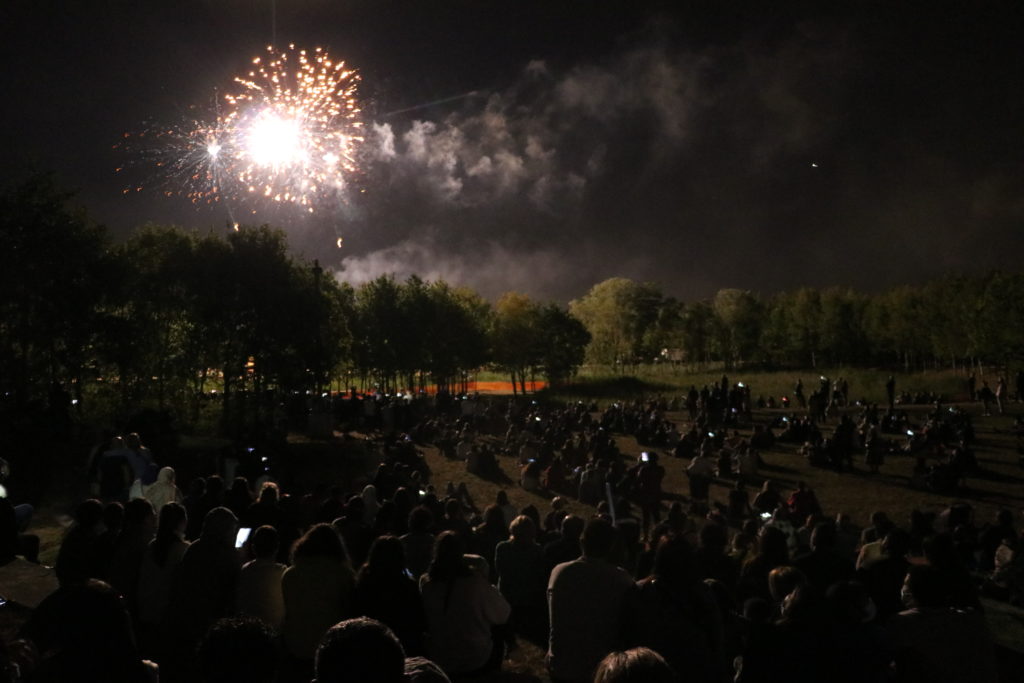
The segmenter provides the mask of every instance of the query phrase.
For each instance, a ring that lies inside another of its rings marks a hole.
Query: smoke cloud
[[[527,62],[517,83],[506,90],[467,97],[460,108],[439,120],[376,121],[369,125],[363,151],[367,191],[359,198],[365,206],[365,225],[357,225],[345,247],[355,242],[371,248],[342,259],[338,276],[356,283],[387,273],[402,277],[412,274],[471,286],[491,297],[513,289],[544,297],[569,297],[606,276],[607,250],[627,236],[628,226],[609,232],[593,228],[606,220],[590,215],[598,208],[593,200],[620,171],[608,167],[632,155],[629,171],[644,175],[685,143],[695,75],[683,58],[660,47],[633,50],[603,65],[581,65],[558,74],[541,59]],[[614,258],[618,267],[642,273],[649,258],[623,252]]]

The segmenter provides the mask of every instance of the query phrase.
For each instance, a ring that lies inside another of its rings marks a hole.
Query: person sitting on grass
[[[356,614],[376,619],[390,628],[398,637],[407,653],[418,654],[424,651],[424,639],[426,631],[426,619],[422,604],[418,583],[407,575],[405,556],[401,541],[395,536],[381,536],[373,542],[367,559],[359,571],[354,596],[354,608]]]
[[[443,532],[437,540],[433,562],[419,584],[428,626],[428,655],[450,675],[476,675],[499,670],[505,649],[499,639],[493,637],[494,627],[506,624],[512,609],[501,593],[473,568],[466,558],[462,539],[454,532]]]
[[[675,535],[667,535],[658,539],[652,574],[638,582],[626,601],[625,631],[627,644],[649,647],[660,654],[684,680],[705,681],[720,681],[725,668],[723,623],[720,610],[711,589],[703,582],[698,572],[693,550],[685,540]]]
[[[285,648],[294,659],[307,664],[311,662],[321,637],[334,624],[351,614],[355,578],[346,549],[339,534],[330,524],[318,524],[309,529],[294,545],[292,551],[292,565],[282,574],[282,589],[285,605],[285,616],[282,632]]]
[[[278,632],[283,624],[285,608],[281,582],[286,566],[275,561],[279,548],[279,535],[275,528],[266,524],[256,529],[252,535],[251,550],[255,558],[242,567],[236,591],[236,609],[240,614],[248,615],[259,619]]]

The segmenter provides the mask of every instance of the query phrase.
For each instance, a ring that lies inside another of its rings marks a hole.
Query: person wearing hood
[[[152,505],[157,516],[164,505],[171,502],[180,502],[184,499],[181,491],[176,485],[176,474],[173,468],[165,466],[159,470],[157,481],[147,488],[144,496]]]

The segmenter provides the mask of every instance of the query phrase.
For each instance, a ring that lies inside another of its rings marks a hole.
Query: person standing
[[[995,392],[995,398],[998,412],[1000,415],[1004,415],[1004,400],[1007,396],[1007,386],[1005,377],[1000,376],[998,380]]]

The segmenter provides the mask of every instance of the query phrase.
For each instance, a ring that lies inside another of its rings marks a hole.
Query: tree
[[[100,309],[109,289],[109,276],[114,265],[106,229],[92,222],[83,211],[70,206],[72,194],[59,190],[50,175],[36,175],[0,196],[0,293],[0,378],[5,390],[12,391],[18,404],[24,405],[33,398],[44,395],[45,387],[54,382],[72,382],[79,396],[94,339]]]
[[[100,328],[103,332],[100,347],[101,358],[114,366],[120,385],[123,410],[143,399],[149,386],[155,382],[158,406],[163,410],[168,391],[173,393],[188,386],[187,376],[195,369],[184,343],[191,327],[189,304],[188,276],[196,244],[195,236],[173,227],[148,225],[136,232],[114,251],[119,265],[116,292],[104,309]]]
[[[526,377],[530,370],[538,365],[541,357],[540,309],[528,296],[515,292],[508,292],[499,299],[495,306],[495,314],[492,321],[491,342],[494,362],[511,376],[514,394],[518,383],[522,393],[526,393]]]
[[[710,303],[703,301],[699,301],[686,306],[682,318],[682,333],[683,347],[687,358],[698,365],[708,362],[711,355],[712,341],[717,335],[718,322]]]
[[[587,350],[588,361],[595,363],[621,365],[632,364],[641,360],[651,361],[658,351],[644,346],[645,335],[656,323],[664,298],[658,286],[653,283],[638,283],[625,278],[611,278],[595,285],[583,298],[570,302],[569,312],[584,324],[591,336],[591,342]]]
[[[820,298],[820,338],[822,347],[829,355],[833,365],[859,361],[865,357],[866,339],[863,329],[863,316],[866,303],[863,297],[847,288],[830,288],[822,292]]]
[[[716,318],[720,321],[719,334],[719,344],[727,367],[731,367],[734,363],[751,359],[758,352],[762,325],[762,306],[756,297],[748,291],[736,289],[722,289],[716,294],[712,305]]]
[[[430,325],[419,332],[419,337],[425,348],[428,368],[438,389],[453,390],[456,382],[461,380],[464,385],[469,372],[484,365],[488,361],[489,351],[488,333],[491,326],[492,312],[489,304],[472,291],[464,288],[453,288],[441,280],[431,284],[428,289],[428,298],[432,313]]]
[[[555,304],[548,304],[540,308],[538,318],[540,355],[538,359],[539,365],[550,386],[559,386],[572,377],[583,363],[587,346],[591,340],[591,336],[584,325],[567,311]]]
[[[359,368],[373,375],[382,389],[387,390],[395,385],[400,363],[399,351],[403,344],[402,336],[412,334],[405,324],[400,303],[401,288],[391,276],[382,276],[365,283],[356,290],[356,324],[355,349],[356,361]]]

